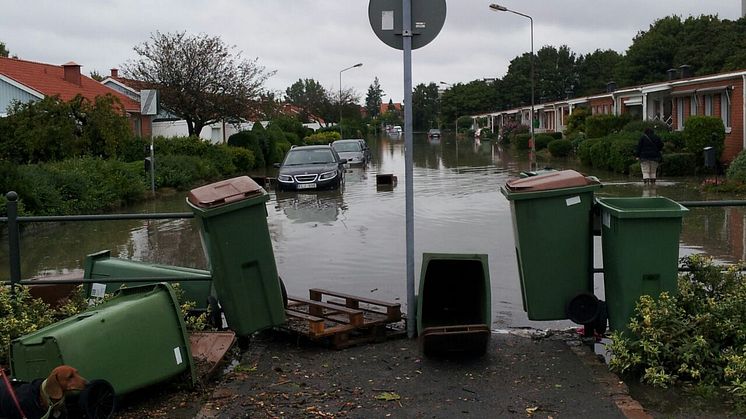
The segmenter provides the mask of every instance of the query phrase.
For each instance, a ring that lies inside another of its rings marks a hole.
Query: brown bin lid
[[[189,192],[188,197],[189,202],[197,207],[210,208],[215,207],[242,200],[263,193],[263,188],[248,176],[242,176],[221,181],[193,189]]]
[[[568,188],[585,186],[599,183],[595,180],[589,178],[574,170],[563,170],[535,176],[510,180],[506,184],[507,188],[514,192],[529,192]]]

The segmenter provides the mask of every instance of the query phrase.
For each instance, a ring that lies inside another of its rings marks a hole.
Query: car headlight
[[[319,180],[329,180],[335,178],[337,175],[337,171],[335,170],[336,171],[331,171],[322,173],[319,177]]]
[[[292,183],[293,181],[293,180],[292,176],[286,175],[278,175],[278,181],[286,183]]]

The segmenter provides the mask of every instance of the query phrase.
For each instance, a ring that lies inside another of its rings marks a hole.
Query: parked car
[[[372,154],[368,145],[365,139],[357,139],[360,143],[366,158],[366,162],[370,162],[371,160]]]
[[[331,144],[332,148],[338,153],[341,158],[346,159],[348,164],[353,165],[364,165],[367,161],[364,151],[359,139],[344,139],[335,141]]]
[[[430,129],[428,133],[428,138],[431,139],[440,139],[441,135],[441,133],[439,129]]]
[[[337,152],[329,145],[316,145],[312,146],[295,146],[290,149],[281,164],[276,164],[279,168],[277,179],[278,190],[333,189],[338,188],[344,181],[346,159],[341,158]]]

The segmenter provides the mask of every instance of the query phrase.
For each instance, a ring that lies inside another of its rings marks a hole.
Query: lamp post
[[[342,73],[353,68],[361,67],[364,64],[360,63],[351,66],[343,69],[339,71],[339,96],[340,118],[339,122],[340,136],[342,139],[342,127],[341,123],[342,119],[342,108],[343,110],[342,103]]]
[[[534,125],[535,83],[534,78],[534,40],[533,21],[532,17],[526,14],[515,11],[494,3],[489,5],[489,8],[494,11],[503,12],[508,12],[530,19],[531,47],[530,65],[531,79],[531,105],[530,128],[530,152],[531,150],[530,163],[531,168],[533,171],[535,160],[535,152]]]
[[[457,138],[458,130],[458,116],[456,117],[455,128],[455,134]],[[448,88],[452,88],[453,87],[452,84],[442,81],[440,81],[440,85],[441,84],[448,86]]]

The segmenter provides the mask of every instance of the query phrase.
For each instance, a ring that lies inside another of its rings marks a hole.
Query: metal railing
[[[0,222],[6,222],[8,230],[9,259],[10,281],[2,281],[2,285],[11,285],[11,290],[15,293],[15,286],[22,285],[72,284],[128,282],[136,283],[155,282],[175,282],[212,280],[211,276],[207,275],[196,277],[191,273],[191,278],[175,277],[145,277],[129,278],[125,277],[85,279],[21,279],[20,246],[20,223],[33,223],[79,221],[107,221],[130,220],[167,219],[181,219],[194,218],[194,214],[186,212],[182,213],[160,213],[89,215],[53,216],[18,216],[18,194],[12,191],[6,194],[8,217],[0,217]]]

